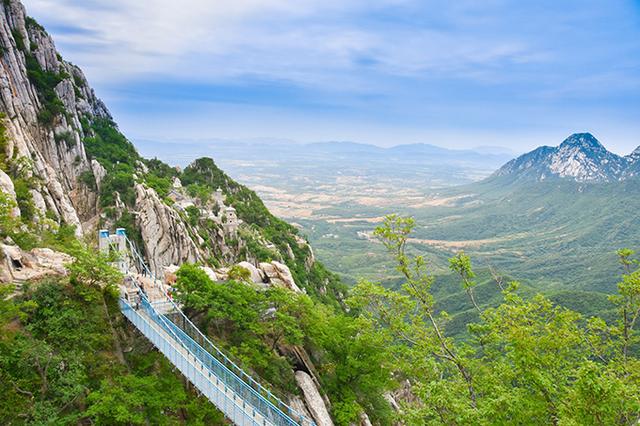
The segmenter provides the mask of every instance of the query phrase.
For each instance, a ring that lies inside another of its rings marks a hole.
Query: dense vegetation
[[[640,362],[634,354],[638,353],[638,338],[635,328],[640,309],[640,270],[631,250],[621,250],[618,255],[624,271],[617,295],[610,298],[617,311],[617,319],[608,323],[598,317],[586,318],[575,312],[555,305],[541,294],[525,299],[517,293],[518,284],[496,281],[505,299],[495,308],[483,309],[475,303],[476,282],[469,257],[461,252],[449,261],[451,270],[459,276],[461,285],[478,314],[480,320],[467,325],[472,338],[465,343],[445,336],[448,319],[446,312],[437,310],[431,289],[434,281],[424,257],[407,255],[406,245],[414,226],[413,220],[391,215],[375,233],[396,260],[398,272],[405,278],[400,291],[389,290],[371,282],[361,282],[354,290],[350,303],[364,317],[376,322],[384,335],[389,356],[396,360],[395,374],[412,382],[412,392],[420,403],[406,406],[405,416],[409,424],[632,424],[640,417],[640,377],[637,373]]]
[[[298,346],[307,348],[312,355],[317,374],[333,405],[333,414],[340,424],[346,425],[358,419],[358,414],[364,410],[383,424],[389,424],[391,412],[383,397],[383,391],[391,380],[387,369],[380,367],[388,363],[371,321],[350,317],[340,310],[319,302],[315,302],[309,296],[278,288],[260,290],[239,275],[230,281],[222,284],[212,282],[201,269],[187,263],[178,270],[177,297],[185,306],[188,314],[195,319],[201,330],[205,331],[239,363],[276,389],[280,394],[297,392],[294,379],[294,368],[301,368],[299,362],[287,348]]]
[[[451,337],[448,332],[453,323],[433,292],[434,281],[429,265],[422,256],[407,255],[406,247],[415,222],[391,215],[375,232],[396,261],[398,271],[404,278],[396,291],[363,280],[353,289],[347,302],[351,309],[349,314],[315,302],[307,297],[275,290],[260,292],[249,285],[233,281],[223,285],[213,283],[197,268],[186,264],[179,272],[179,296],[204,330],[262,377],[284,390],[290,390],[291,370],[296,364],[285,347],[296,345],[304,346],[312,356],[324,388],[333,402],[332,413],[338,424],[351,424],[363,410],[378,424],[389,424],[393,415],[381,395],[407,382],[399,419],[410,425],[444,424],[635,424],[640,416],[639,340],[636,329],[640,308],[640,264],[629,249],[618,251],[623,274],[617,294],[608,300],[611,318],[587,317],[557,304],[532,289],[522,292],[518,283],[496,276],[494,284],[503,299],[490,308],[478,305],[479,285],[469,257],[461,252],[449,260],[449,266],[475,313],[464,325],[467,329],[466,339]],[[269,308],[276,308],[275,314],[265,315]]]
[[[309,268],[304,262],[310,255],[309,249],[305,246],[301,246],[296,239],[298,232],[296,228],[271,214],[256,193],[232,179],[216,166],[213,160],[209,158],[200,158],[187,167],[179,177],[184,185],[194,194],[206,198],[218,188],[222,189],[226,205],[231,205],[236,209],[238,217],[248,225],[265,240],[274,244],[292,273],[296,282],[306,288],[308,292],[316,298],[321,299],[326,303],[334,302],[345,289],[336,275],[330,272],[321,264],[317,262]],[[250,237],[246,239],[246,250],[260,261],[268,261],[273,260],[274,254]],[[285,255],[290,249],[293,254],[293,259]]]
[[[127,324],[118,311],[116,285],[121,275],[109,265],[108,260],[87,250],[73,238],[73,230],[57,234],[49,243],[57,249],[64,248],[75,256],[68,278],[53,278],[26,285],[17,297],[8,298],[14,289],[6,284],[0,288],[0,423],[9,425],[78,424],[126,425],[163,424],[224,424],[221,414],[205,399],[197,396],[172,369],[169,363]]]

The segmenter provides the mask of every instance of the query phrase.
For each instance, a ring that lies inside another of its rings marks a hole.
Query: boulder
[[[301,293],[300,288],[296,284],[291,273],[289,268],[286,265],[276,261],[270,262],[275,268],[278,274],[280,280],[284,285],[284,286],[297,293]]]
[[[265,276],[263,272],[250,263],[245,261],[238,263],[238,266],[240,266],[246,269],[250,272],[251,276],[251,280],[255,283],[263,283],[265,278]]]
[[[310,375],[303,371],[295,371],[295,379],[298,387],[302,390],[305,402],[317,426],[333,426],[333,422],[323,399],[316,385]]]
[[[0,244],[0,263],[2,266],[0,274],[0,282],[22,282],[32,280],[37,280],[50,275],[67,275],[66,265],[74,259],[71,256],[45,248],[36,248],[28,252],[22,250],[18,247],[12,245]]]
[[[164,267],[163,276],[164,274],[164,282],[169,285],[173,285],[175,284],[177,280],[177,276],[176,274],[179,268],[177,265],[172,264],[168,266]]]
[[[263,262],[259,264],[259,269],[266,275],[268,282],[272,285],[278,285],[289,289],[298,293],[302,293],[302,292],[295,282],[289,269],[285,264],[273,260],[271,263]]]
[[[215,282],[219,281],[219,279],[216,273],[212,268],[208,267],[201,267],[201,268],[213,282]]]

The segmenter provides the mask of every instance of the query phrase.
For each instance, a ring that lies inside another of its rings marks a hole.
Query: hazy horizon
[[[49,30],[65,58],[81,66],[99,96],[104,99],[124,133],[132,139],[170,140],[211,138],[232,140],[262,138],[289,139],[305,143],[327,140],[345,140],[382,146],[422,143],[457,149],[488,145],[524,152],[541,145],[556,145],[573,132],[592,132],[609,150],[626,155],[640,144],[640,3],[631,1],[496,2],[385,0],[373,4],[359,0],[321,1],[244,0],[233,2],[147,0],[135,2],[122,0],[62,1],[25,0],[26,9]]]

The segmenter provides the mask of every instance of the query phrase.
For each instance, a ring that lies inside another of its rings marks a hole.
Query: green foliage
[[[499,306],[478,311],[477,321],[468,323],[471,339],[463,342],[447,337],[445,330],[449,324],[449,315],[437,309],[433,289],[434,281],[423,257],[407,255],[406,245],[414,225],[413,220],[392,215],[375,232],[393,256],[404,281],[399,292],[366,281],[356,285],[349,302],[361,317],[374,322],[391,357],[395,359],[395,376],[409,379],[412,391],[419,401],[406,405],[403,418],[407,424],[634,424],[640,414],[640,375],[635,373],[640,361],[629,350],[635,343],[635,321],[640,311],[638,300],[640,281],[637,277],[637,264],[630,259],[633,253],[627,250],[619,253],[625,273],[614,301],[620,308],[619,321],[610,324],[596,317],[586,320],[578,313],[556,305],[540,294],[526,299],[517,294],[518,283],[506,285],[497,279],[504,300]],[[460,253],[450,260],[451,269],[459,275],[464,290],[476,289],[470,259]]]
[[[193,227],[197,226],[198,223],[201,215],[200,210],[198,207],[192,205],[187,207],[186,206],[185,212],[186,211],[188,219],[188,223]]]
[[[183,302],[192,318],[201,318],[200,325],[202,330],[207,330],[211,338],[220,342],[246,368],[255,371],[257,375],[281,392],[291,392],[295,390],[292,373],[295,361],[280,356],[281,348],[296,345],[304,345],[315,357],[315,364],[321,374],[320,380],[334,403],[334,413],[340,424],[347,425],[364,410],[376,420],[389,420],[389,408],[382,397],[384,389],[390,386],[390,370],[384,341],[369,320],[352,318],[334,311],[331,307],[313,302],[308,296],[296,294],[282,288],[271,288],[265,291],[258,290],[251,285],[231,281],[227,283],[213,283],[202,269],[195,265],[185,264],[177,271],[177,299]],[[249,271],[242,271],[245,279]]]
[[[106,175],[101,183],[100,196],[100,203],[102,207],[110,207],[116,205],[116,198],[115,193],[118,193],[122,202],[126,205],[132,207],[135,203],[136,196],[134,188],[135,182],[133,168],[129,164],[121,163],[113,166]]]
[[[90,405],[86,413],[97,425],[144,425],[149,423],[159,425],[173,423],[165,416],[170,413],[175,416],[178,410],[186,399],[186,393],[181,386],[168,387],[163,379],[156,377],[139,377],[129,374],[118,378],[120,379],[116,382],[106,379],[101,382],[100,388],[92,392],[87,398]]]
[[[175,177],[178,177],[179,173],[176,168],[168,165],[157,158],[152,159],[144,160],[145,165],[148,167],[150,173],[158,177],[171,179]]]
[[[111,264],[112,259],[101,254],[93,252],[80,244],[76,244],[67,250],[74,256],[74,261],[68,266],[70,281],[71,284],[78,287],[77,292],[84,297],[83,288],[96,289],[117,294],[117,284],[121,282],[123,278],[122,274],[114,267]],[[88,297],[94,293],[91,290]],[[87,301],[92,301],[88,298]]]
[[[150,188],[154,189],[161,198],[165,198],[168,194],[172,186],[172,181],[167,177],[160,177],[152,173],[148,173],[145,177],[144,183]]]
[[[193,183],[186,186],[187,194],[192,197],[197,198],[203,203],[206,203],[210,199],[213,192],[212,187],[198,184],[197,183]]]
[[[8,195],[2,191],[0,191],[0,237],[12,237],[18,232],[22,222],[14,216],[13,212],[17,205]]]
[[[5,125],[6,116],[4,113],[0,113],[0,170],[8,171],[8,167],[7,148],[9,140],[6,131],[6,123]]]
[[[55,133],[54,138],[57,143],[63,142],[70,148],[75,146],[76,145],[76,141],[74,135],[71,131],[65,131],[61,133]]]
[[[46,32],[43,26],[36,21],[33,17],[27,16],[25,18],[25,23],[27,28],[30,29],[35,29],[42,32]]]
[[[45,70],[42,69],[34,55],[26,53],[25,55],[27,74],[30,81],[35,87],[43,107],[38,114],[38,118],[41,123],[45,125],[52,125],[55,118],[66,111],[62,102],[58,97],[54,89],[65,77],[63,74]]]
[[[17,30],[12,30],[12,35],[15,41],[17,49],[21,51],[26,53],[26,47],[23,35]]]
[[[166,360],[156,352],[151,352],[148,343],[136,336],[119,314],[115,296],[111,290],[116,276],[103,258],[92,258],[92,253],[76,243],[69,246],[77,259],[71,267],[71,279],[49,280],[32,285],[23,285],[23,294],[17,298],[7,299],[13,288],[8,286],[0,287],[0,381],[2,388],[0,395],[0,424],[166,424],[223,425],[224,421],[220,413],[207,401],[187,389]],[[132,345],[133,349],[125,358],[120,348],[123,344]],[[118,340],[129,335],[127,342]]]
[[[30,191],[30,186],[29,181],[23,178],[14,178],[13,180],[16,197],[21,214],[22,218],[27,221],[31,221],[35,217],[36,213],[36,209],[33,201],[33,197]]]
[[[90,170],[86,170],[79,175],[79,181],[85,185],[91,190],[93,191],[97,190],[97,186],[96,179],[94,173]]]
[[[266,340],[273,328],[273,322],[281,323],[287,320],[282,318],[264,318],[262,313],[270,307],[267,295],[247,285],[233,281],[226,283],[213,283],[203,271],[195,265],[183,264],[177,273],[178,281],[176,286],[178,299],[192,312],[197,312],[196,316],[205,315],[200,325],[202,330],[212,330],[211,337],[223,343],[231,354],[245,367],[256,372],[258,376],[277,388],[291,391],[295,389],[292,372],[286,360],[277,354]],[[281,337],[285,342],[295,334],[291,332]],[[271,338],[276,340],[274,346],[280,339]],[[288,321],[290,325],[296,321]]]
[[[95,136],[85,138],[84,143],[88,155],[97,160],[109,171],[119,164],[121,166],[126,165],[130,166],[129,170],[132,172],[136,162],[140,157],[132,143],[118,130],[114,122],[108,119],[102,118],[94,118],[92,122],[86,123]]]
[[[241,266],[237,265],[233,265],[229,270],[228,275],[229,279],[232,280],[242,282],[250,282],[251,276],[251,272],[247,269]]]
[[[321,378],[323,389],[329,393],[334,404],[332,412],[338,424],[343,425],[357,424],[360,414],[364,411],[381,424],[391,424],[391,412],[383,396],[383,391],[391,387],[392,360],[388,356],[384,334],[377,331],[373,322],[364,318],[355,318],[340,314],[325,314],[321,321],[313,325],[315,329],[311,331],[315,344],[325,350],[324,359],[320,366]]]

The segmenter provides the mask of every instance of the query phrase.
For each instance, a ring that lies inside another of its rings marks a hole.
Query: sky
[[[573,132],[591,131],[607,148],[624,155],[640,145],[640,0],[213,0],[23,0],[28,13],[46,27],[64,57],[82,68],[99,96],[105,101],[124,133],[130,138],[171,142],[217,139],[239,140],[350,141],[387,146],[408,143],[429,143],[451,148],[501,146],[520,153],[540,145],[556,145]]]

